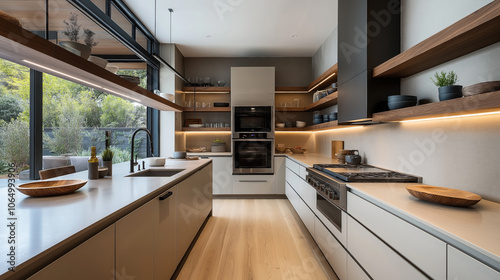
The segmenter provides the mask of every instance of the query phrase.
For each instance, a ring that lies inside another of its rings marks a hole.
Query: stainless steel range
[[[314,164],[312,168],[307,168],[306,181],[317,190],[317,209],[341,231],[341,211],[347,211],[347,193],[346,182],[421,182],[422,178],[368,165],[329,164]]]

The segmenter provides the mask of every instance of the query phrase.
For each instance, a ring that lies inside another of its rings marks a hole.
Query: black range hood
[[[339,0],[338,45],[338,123],[370,123],[373,112],[387,111],[387,96],[391,95],[400,94],[400,78],[372,78],[373,68],[400,53],[400,0]]]

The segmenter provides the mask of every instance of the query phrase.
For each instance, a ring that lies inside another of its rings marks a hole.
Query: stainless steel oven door
[[[274,139],[233,139],[233,174],[237,175],[264,174],[274,174]]]
[[[339,208],[334,204],[328,200],[319,193],[317,193],[316,206],[317,210],[323,214],[339,231],[341,234],[342,230],[342,210]]]

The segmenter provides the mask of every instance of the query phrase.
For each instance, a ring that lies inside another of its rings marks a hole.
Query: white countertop
[[[159,168],[176,169],[186,169],[172,177],[123,177],[129,174],[129,162],[122,163],[113,165],[113,176],[95,180],[89,180],[87,184],[75,192],[67,195],[48,197],[29,197],[16,191],[16,204],[15,211],[17,219],[16,224],[16,273],[29,270],[35,270],[69,248],[93,235],[189,176],[206,165],[210,163],[211,159],[191,160],[180,160],[168,159],[166,165]],[[0,188],[0,198],[4,207],[0,212],[0,218],[3,228],[0,232],[0,261],[0,279],[12,276],[13,272],[7,272],[8,268],[6,252],[10,245],[7,241],[8,230],[4,230],[7,223],[7,188]],[[87,170],[76,173],[59,177],[55,179],[87,179]]]
[[[310,153],[305,152],[307,153],[301,154],[286,153],[286,155],[289,158],[306,167],[312,167],[314,163],[315,164],[331,164],[338,163],[338,161],[322,154]]]
[[[478,204],[468,208],[441,205],[424,201],[411,196],[405,188],[408,183],[348,183],[351,192],[373,203],[429,233],[495,268],[500,271],[500,204],[485,200],[481,200]]]
[[[187,152],[187,155],[190,156],[209,157],[231,157],[233,153],[229,152]]]

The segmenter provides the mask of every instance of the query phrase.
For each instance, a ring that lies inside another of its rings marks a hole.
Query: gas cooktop
[[[368,165],[360,164],[362,165],[336,164],[314,164],[312,168],[321,171],[327,175],[340,179],[346,182],[419,182],[421,178],[414,176]]]

